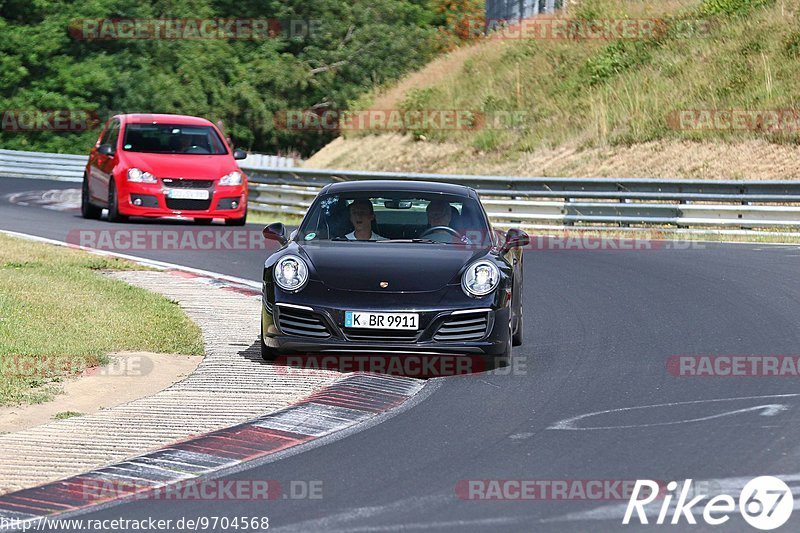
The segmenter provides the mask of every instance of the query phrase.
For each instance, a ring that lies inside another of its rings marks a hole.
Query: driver
[[[429,226],[425,233],[427,238],[431,240],[445,243],[456,242],[457,240],[455,236],[441,229],[427,233],[431,228],[440,227],[450,227],[452,215],[452,210],[449,202],[442,199],[435,199],[430,202],[426,208]]]
[[[354,231],[346,235],[347,240],[385,240],[387,239],[377,234],[372,231],[372,223],[375,219],[374,211],[371,200],[364,198],[354,200],[349,206],[350,214],[350,220],[354,227]]]
[[[429,227],[444,226],[449,226],[452,214],[450,203],[442,199],[436,199],[429,203],[426,209],[428,219]]]
[[[193,147],[192,142],[192,137],[184,134],[180,136],[180,142],[179,153],[185,154]]]

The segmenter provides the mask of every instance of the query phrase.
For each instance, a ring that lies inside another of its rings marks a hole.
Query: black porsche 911
[[[274,223],[264,229],[264,236],[282,244],[280,249],[268,257],[264,264],[261,349],[264,360],[273,360],[283,354],[329,354],[376,353],[397,355],[426,353],[479,357],[490,367],[507,363],[513,345],[522,344],[523,326],[522,286],[523,258],[520,247],[529,243],[528,235],[516,228],[504,233],[493,230],[476,192],[468,187],[441,183],[402,181],[359,181],[332,184],[323,188],[310,207],[299,228],[288,237],[283,223]]]

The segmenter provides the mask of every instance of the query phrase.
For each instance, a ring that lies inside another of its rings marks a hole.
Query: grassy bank
[[[203,351],[201,331],[176,304],[163,297],[103,276],[101,270],[135,270],[143,268],[129,262],[0,235],[0,379],[0,405],[47,402],[58,390],[57,383],[63,378],[84,368],[104,364],[108,352],[128,350],[201,355]]]
[[[501,117],[490,126],[458,129],[407,128],[401,132],[418,141],[421,152],[440,143],[444,148],[437,167],[468,172],[486,158],[496,167],[521,166],[518,162],[545,153],[557,158],[560,152],[604,151],[620,152],[639,145],[672,146],[719,144],[765,143],[794,149],[800,140],[800,118],[777,129],[756,119],[744,129],[734,131],[718,127],[705,127],[698,113],[682,121],[680,112],[727,110],[764,111],[798,109],[800,89],[800,3],[780,0],[581,0],[569,14],[569,19],[660,19],[664,29],[637,39],[490,39],[438,59],[396,85],[361,99],[355,106],[362,109],[439,110],[468,110],[478,116]],[[387,138],[385,151],[372,146],[373,168],[386,168],[398,155],[392,146],[398,142]],[[357,149],[357,137],[372,136],[370,130],[346,133],[351,147]],[[574,173],[563,167],[556,170],[566,174],[581,173],[579,164]],[[342,157],[339,166],[348,166],[347,157]]]

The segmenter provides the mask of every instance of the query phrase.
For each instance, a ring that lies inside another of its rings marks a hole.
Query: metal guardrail
[[[323,170],[294,168],[261,170],[249,173],[251,209],[275,213],[302,214],[324,184],[340,181],[373,179],[434,181],[461,184],[477,190],[490,217],[496,222],[504,225],[525,227],[545,224],[582,227],[675,226],[681,228],[697,227],[750,229],[800,227],[800,181],[732,181],[644,179],[516,177]]]
[[[0,177],[15,177],[49,179],[64,181],[80,182],[88,159],[88,155],[78,155],[47,153],[0,149]],[[245,172],[262,169],[289,168],[294,166],[295,160],[290,158],[260,154],[248,154],[248,158],[238,163]]]
[[[250,209],[266,213],[303,215],[323,185],[340,181],[380,179],[387,180],[418,180],[461,184],[477,190],[490,217],[497,223],[509,226],[532,227],[540,226],[621,227],[736,228],[746,230],[757,228],[800,228],[800,180],[766,181],[739,181],[589,178],[556,178],[400,173],[292,168],[250,168],[246,164],[240,165],[249,177]],[[0,176],[57,179],[80,182],[87,157],[83,156],[4,150],[0,150]]]
[[[501,20],[510,21],[516,21],[528,18],[543,13],[550,13],[562,7],[563,0],[487,0],[485,3],[485,16],[487,21],[497,21]]]
[[[54,179],[66,181],[81,181],[84,169],[89,156],[70,155],[10,150],[0,150],[0,176],[7,177],[37,178],[44,179]]]

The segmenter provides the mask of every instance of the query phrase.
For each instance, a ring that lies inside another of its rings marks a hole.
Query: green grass
[[[0,235],[0,378],[0,405],[43,402],[52,399],[59,389],[57,384],[66,376],[73,375],[88,367],[106,363],[108,352],[127,350],[199,355],[203,353],[202,334],[176,303],[161,296],[103,276],[99,270],[142,270],[141,266],[125,261]]]
[[[83,413],[72,411],[65,411],[63,412],[56,413],[53,417],[54,420],[62,420],[75,417],[83,416]]]
[[[488,113],[522,113],[522,121],[492,130],[416,130],[407,132],[430,141],[454,141],[477,151],[515,154],[571,143],[583,148],[624,145],[667,139],[732,141],[755,137],[777,143],[800,144],[799,131],[772,132],[690,131],[675,128],[670,116],[679,110],[730,109],[760,110],[797,109],[800,98],[800,7],[796,1],[780,0],[604,0],[580,0],[569,18],[661,18],[669,30],[641,40],[507,40],[482,42],[454,75],[434,77],[429,86],[408,90],[396,106],[402,110],[457,109]],[[372,94],[355,103],[357,107],[368,107]]]

